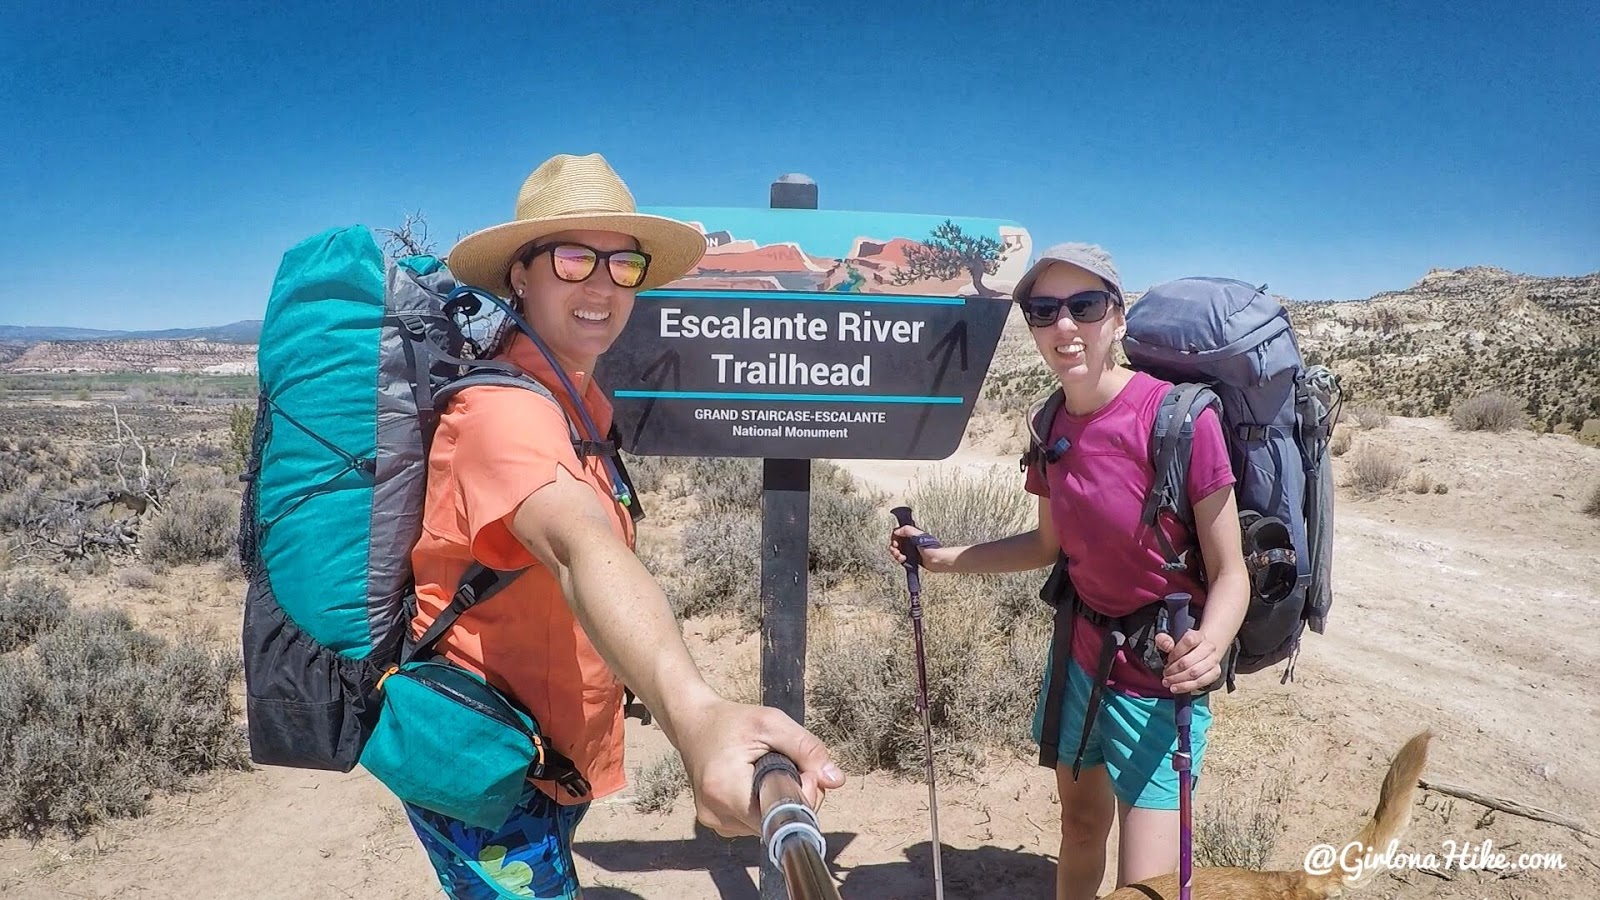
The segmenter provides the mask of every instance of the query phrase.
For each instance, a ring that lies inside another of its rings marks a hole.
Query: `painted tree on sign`
[[[947,219],[932,232],[927,240],[908,249],[906,263],[895,272],[894,284],[902,286],[921,279],[948,280],[957,277],[965,270],[970,276],[979,297],[1000,297],[1000,293],[984,285],[983,276],[996,274],[1006,255],[1000,241],[990,237],[968,235],[951,220]]]

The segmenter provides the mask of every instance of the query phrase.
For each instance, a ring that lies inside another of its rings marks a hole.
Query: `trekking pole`
[[[814,812],[806,803],[801,792],[799,772],[794,763],[779,753],[769,752],[756,763],[754,789],[762,817],[761,840],[773,864],[782,874],[790,900],[841,900],[824,862],[826,844]]]
[[[1178,774],[1180,811],[1180,900],[1191,900],[1192,864],[1191,695],[1174,695],[1174,706],[1178,745],[1171,764]],[[1165,598],[1169,632],[1174,642],[1178,641],[1195,625],[1188,609],[1192,596],[1187,593],[1174,593]]]
[[[921,535],[913,540],[901,540],[900,547],[907,560],[903,565],[907,574],[910,616],[913,626],[918,682],[917,706],[921,716],[925,734],[926,768],[930,799],[930,815],[936,900],[943,900],[941,845],[939,837],[930,706],[928,699],[919,574],[921,546],[938,546],[937,541],[929,535]],[[914,525],[910,508],[903,506],[891,510],[900,525]]]

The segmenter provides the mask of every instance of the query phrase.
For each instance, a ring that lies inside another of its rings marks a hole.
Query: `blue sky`
[[[260,317],[281,251],[306,235],[349,222],[385,227],[420,209],[444,251],[458,235],[508,219],[518,185],[539,161],[556,152],[603,152],[646,206],[765,206],[771,180],[795,170],[817,179],[823,208],[1012,218],[1030,229],[1036,247],[1062,240],[1098,241],[1113,253],[1130,291],[1189,273],[1237,276],[1299,299],[1352,299],[1408,285],[1434,266],[1494,265],[1547,276],[1600,270],[1600,83],[1594,68],[1600,16],[1592,2],[1402,4],[1159,3],[776,4],[640,3],[410,4],[401,0],[368,6],[282,3],[10,4],[0,28],[0,239],[11,255],[0,297],[0,324],[130,328],[199,326]]]

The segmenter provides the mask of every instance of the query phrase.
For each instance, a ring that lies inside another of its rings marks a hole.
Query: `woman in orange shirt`
[[[574,898],[580,893],[569,850],[573,831],[591,801],[623,788],[623,683],[642,698],[681,755],[694,789],[698,819],[724,836],[756,833],[759,825],[750,794],[755,762],[770,748],[791,757],[800,769],[806,798],[814,804],[844,779],[820,741],[778,710],[729,702],[711,691],[692,662],[666,598],[634,555],[633,517],[616,495],[609,463],[601,454],[577,456],[566,423],[591,420],[601,441],[611,426],[611,405],[591,376],[598,358],[619,337],[638,292],[669,283],[691,270],[705,251],[704,235],[685,223],[637,213],[627,188],[600,155],[552,157],[530,175],[518,196],[516,220],[471,234],[453,247],[446,262],[458,282],[507,296],[545,347],[514,328],[487,350],[542,382],[561,403],[515,387],[474,386],[460,392],[441,415],[429,455],[428,493],[421,538],[412,553],[419,601],[412,635],[419,638],[450,601],[460,577],[475,560],[495,570],[528,569],[497,595],[466,610],[435,645],[435,652],[485,678],[533,713],[554,748],[570,758],[589,785],[580,797],[545,782],[532,784],[509,822],[492,833],[408,804],[407,813],[451,898]]]

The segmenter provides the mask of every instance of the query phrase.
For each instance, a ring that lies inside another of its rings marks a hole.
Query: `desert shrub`
[[[1356,405],[1349,410],[1349,416],[1362,428],[1368,430],[1385,428],[1388,424],[1388,414],[1386,410],[1376,407],[1364,405]]]
[[[1583,507],[1583,512],[1592,517],[1600,518],[1600,483],[1597,483],[1591,492],[1588,499]]]
[[[53,510],[55,506],[39,488],[30,486],[0,495],[0,532],[23,530],[34,530],[31,526],[43,521]]]
[[[135,567],[118,572],[117,580],[126,587],[142,590],[152,590],[159,586],[160,582],[157,576],[147,568]]]
[[[1434,491],[1435,487],[1435,483],[1427,473],[1423,472],[1418,472],[1413,477],[1410,483],[1409,488],[1413,494],[1427,494]]]
[[[879,508],[885,499],[880,493],[867,491],[844,469],[824,461],[813,465],[811,498],[809,516],[809,544],[808,571],[815,586],[826,590],[849,576],[868,576],[875,587],[899,571],[886,551],[887,530],[880,530]]]
[[[916,480],[908,500],[920,527],[937,535],[945,545],[967,544],[1003,537],[1036,525],[1037,499],[1023,491],[1020,477],[1006,478],[994,474],[974,476],[957,469],[940,468]]]
[[[1433,489],[1433,493],[1440,495],[1448,494],[1449,489],[1447,484],[1441,481],[1434,484]]]
[[[680,793],[689,788],[689,781],[680,756],[676,752],[668,751],[638,772],[635,781],[636,786],[635,809],[642,813],[671,812]]]
[[[143,537],[143,552],[147,558],[174,564],[203,561],[222,557],[233,550],[239,512],[239,499],[229,493],[217,490],[184,490],[174,494],[161,512],[152,518]]]
[[[696,457],[690,465],[686,476],[689,492],[698,500],[700,510],[709,511],[731,509],[755,511],[759,515],[762,493],[762,465],[760,460],[748,458],[712,457]]]
[[[806,682],[808,727],[827,743],[847,770],[864,771],[915,767],[920,722],[915,707],[916,680],[909,645],[910,636],[895,627],[893,621],[881,616],[844,622],[830,622],[826,627],[810,629]]]
[[[1488,392],[1468,399],[1457,405],[1451,412],[1451,419],[1457,429],[1465,431],[1483,431],[1502,432],[1526,426],[1528,419],[1525,406],[1506,394],[1498,392]]]
[[[1349,485],[1360,493],[1374,494],[1390,490],[1399,485],[1409,469],[1393,452],[1367,446],[1351,459]]]
[[[683,594],[674,596],[676,614],[682,617],[719,613],[736,615],[746,627],[755,628],[759,623],[761,614],[759,588],[761,518],[754,509],[725,508],[705,513],[690,521],[683,534],[683,559],[688,578]]]
[[[17,489],[25,485],[28,480],[28,473],[24,467],[15,461],[0,455],[0,493],[6,493]]]
[[[0,654],[28,645],[39,635],[58,626],[65,620],[69,608],[65,590],[37,576],[24,576],[10,582],[0,581]]]
[[[214,655],[190,645],[171,646],[161,638],[135,629],[124,612],[109,609],[70,613],[60,625],[37,640],[33,654],[0,657],[0,834],[38,838],[55,829],[76,837],[106,818],[143,815],[154,792],[181,788],[188,777],[216,768],[247,768],[248,762],[229,685],[240,669],[237,654]]]
[[[958,546],[1001,538],[1033,528],[1037,523],[1037,498],[1022,490],[1020,476],[1009,477],[992,472],[981,476],[968,474],[958,469],[937,469],[916,481],[907,499],[919,526],[935,536],[946,546]],[[979,603],[1001,611],[1003,623],[1040,605],[1037,592],[1048,571],[1043,569],[1026,572],[961,576],[948,582],[940,580],[938,590],[962,592],[969,602]]]
[[[227,463],[229,451],[210,443],[203,443],[193,447],[193,457],[196,463],[204,466],[221,468]]]
[[[1021,747],[1029,740],[1032,716],[1049,643],[1049,623],[1042,614],[1008,626],[993,604],[987,606],[953,597],[927,607],[924,617],[929,709],[940,766],[971,755],[982,746]],[[921,719],[916,709],[917,683],[914,636],[909,618],[868,611],[854,618],[814,622],[807,674],[808,725],[835,750],[846,766],[861,770],[918,771],[925,763]]]
[[[1195,822],[1194,837],[1194,862],[1196,866],[1265,869],[1284,829],[1281,805],[1288,790],[1283,775],[1261,787],[1255,799],[1242,799],[1233,791],[1223,792],[1202,807]]]
[[[1330,451],[1336,457],[1343,456],[1351,447],[1353,440],[1352,431],[1347,428],[1336,427],[1330,443]]]

